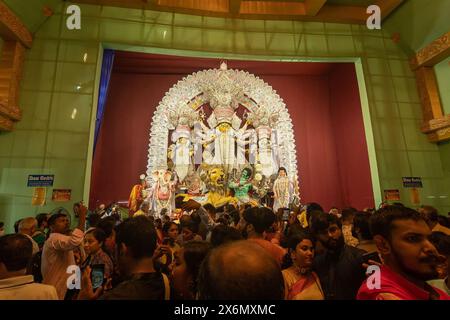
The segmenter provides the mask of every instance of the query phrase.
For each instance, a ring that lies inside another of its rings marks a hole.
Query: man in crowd
[[[419,210],[420,213],[433,232],[442,232],[450,236],[450,229],[446,227],[441,225],[438,221],[438,219],[439,215],[437,209],[431,206],[422,206]]]
[[[40,251],[38,243],[32,238],[32,237],[37,229],[37,220],[33,217],[28,217],[21,220],[18,227],[18,233],[19,233],[26,236],[31,241],[32,245],[32,255],[34,255]]]
[[[85,206],[79,206],[78,216],[79,220],[78,226],[70,233],[70,223],[67,214],[60,211],[55,213],[50,217],[48,222],[50,230],[50,236],[46,241],[43,248],[41,264],[41,268],[43,279],[43,283],[53,285],[57,291],[59,299],[64,299],[67,289],[67,280],[70,275],[66,272],[68,267],[75,264],[74,254],[73,250],[82,244],[86,219],[87,209]]]
[[[336,216],[325,213],[321,213],[311,221],[311,231],[325,248],[325,252],[315,257],[313,268],[318,275],[327,300],[346,300],[355,299],[356,295],[361,284],[365,278],[365,270],[362,265],[363,261],[362,255],[365,251],[346,245],[343,238],[341,222]]]
[[[439,263],[437,250],[430,240],[431,230],[419,213],[411,208],[396,206],[389,206],[379,210],[371,219],[370,226],[378,250],[384,262],[378,273],[371,276],[364,282],[359,290],[357,298],[363,300],[431,300],[450,299],[446,293],[429,285],[426,281],[437,277],[437,267]],[[378,282],[376,277],[380,277]]]
[[[12,234],[0,237],[0,300],[57,300],[58,298],[55,288],[53,286],[35,283],[32,275],[26,275],[26,269],[32,257],[32,244],[29,238],[22,234]]]
[[[276,217],[271,209],[263,207],[254,207],[245,210],[238,227],[242,233],[244,238],[257,244],[266,250],[277,262],[281,266],[284,257],[287,251],[280,246],[265,239],[264,234],[275,221]]]
[[[234,241],[214,249],[205,259],[199,271],[198,284],[198,289],[199,299],[228,300],[282,300],[284,297],[284,282],[280,267],[272,257],[260,246],[249,241]]]
[[[157,248],[157,237],[154,225],[146,216],[139,216],[138,217],[126,220],[118,226],[116,237],[120,273],[127,278],[111,291],[106,292],[101,298],[107,300],[159,300],[168,299],[170,294],[170,289],[167,277],[154,269],[154,262],[155,256],[160,256],[163,252],[159,252]],[[89,281],[87,281],[88,285],[84,288],[89,290],[80,292],[80,298],[95,299],[98,295],[98,291],[94,293],[89,288]],[[83,284],[90,278],[85,275],[90,273],[88,268],[84,276]]]

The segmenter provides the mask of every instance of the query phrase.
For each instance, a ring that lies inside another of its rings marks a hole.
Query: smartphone
[[[290,209],[284,209],[283,212],[282,221],[288,221],[289,219],[290,213]]]
[[[91,265],[91,280],[93,289],[96,289],[102,286],[104,281],[104,269],[105,265],[103,264],[94,264],[96,265]]]
[[[368,263],[370,259],[371,260],[381,263],[381,261],[378,252],[370,252],[372,253],[367,253],[363,254],[363,263]]]

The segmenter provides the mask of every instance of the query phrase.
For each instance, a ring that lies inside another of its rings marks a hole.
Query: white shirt
[[[24,235],[30,239],[32,243],[32,254],[33,256],[40,251],[39,246],[35,240],[30,236],[27,234],[22,234]]]
[[[58,300],[58,296],[55,287],[49,285],[34,283],[34,279],[32,275],[24,275],[0,280],[0,300]]]
[[[49,238],[45,241],[42,254],[41,269],[44,284],[49,284],[55,286],[60,300],[64,299],[67,289],[67,279],[71,274],[67,274],[67,268],[72,265],[75,265],[75,260],[73,250],[81,244],[85,233],[79,229],[74,229],[71,235],[66,235],[58,233],[54,233],[50,234]]]

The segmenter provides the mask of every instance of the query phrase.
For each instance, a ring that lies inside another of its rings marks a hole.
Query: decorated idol
[[[291,195],[293,192],[293,187],[287,175],[286,168],[280,167],[278,171],[278,176],[275,181],[273,186],[274,198],[274,204],[273,209],[276,213],[280,208],[289,208],[291,199]]]

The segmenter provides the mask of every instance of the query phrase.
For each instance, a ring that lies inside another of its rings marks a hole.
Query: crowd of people
[[[15,224],[15,233],[0,236],[0,300],[11,299],[107,300],[124,299],[181,300],[205,299],[298,300],[409,300],[450,299],[450,238],[449,219],[430,206],[423,206],[415,210],[398,203],[391,205],[383,204],[378,210],[368,209],[361,211],[351,208],[333,208],[326,213],[317,202],[292,210],[281,208],[276,212],[267,207],[225,205],[219,209],[209,204],[187,203],[181,208],[182,214],[173,219],[163,212],[160,218],[155,218],[144,206],[133,216],[123,220],[106,212],[103,205],[90,214],[82,203],[74,208],[77,224],[71,231],[70,215],[65,209],[22,219]]]

